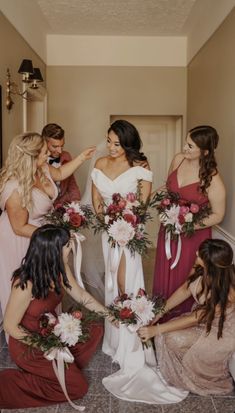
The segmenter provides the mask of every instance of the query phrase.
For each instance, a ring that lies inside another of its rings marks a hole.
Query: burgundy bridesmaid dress
[[[56,377],[52,366],[52,362],[46,359],[41,351],[35,349],[31,351],[28,346],[10,336],[9,343],[9,351],[12,359],[20,369],[5,369],[0,372],[0,408],[4,409],[15,408],[39,407],[68,401],[67,400]],[[85,343],[81,343],[69,348],[74,357],[74,362],[70,364],[65,369],[65,379],[67,391],[71,400],[75,400],[83,397],[86,393],[88,389],[87,381],[81,370],[89,361],[102,337],[103,333],[103,324],[93,324],[90,328],[90,335],[89,340]],[[25,314],[21,323],[24,327],[32,331],[38,331],[38,321],[41,315],[46,312],[50,312],[55,313],[55,308],[61,301],[62,295],[59,296],[51,291],[46,299],[33,299],[30,304]]]
[[[181,235],[182,247],[180,258],[175,268],[171,270],[170,268],[176,256],[177,250],[177,241],[171,239],[171,250],[172,258],[168,260],[165,251],[165,229],[161,224],[159,232],[157,246],[153,286],[153,295],[157,295],[160,294],[167,298],[180,286],[185,282],[195,262],[196,254],[200,244],[206,239],[211,238],[212,233],[211,228],[203,228],[195,231],[195,232],[191,238]],[[208,202],[208,198],[199,191],[199,181],[179,188],[177,176],[178,167],[169,176],[167,180],[167,187],[169,191],[178,193],[182,199],[202,205]],[[186,312],[190,311],[194,300],[190,298],[183,303],[175,308],[167,317],[168,319]]]

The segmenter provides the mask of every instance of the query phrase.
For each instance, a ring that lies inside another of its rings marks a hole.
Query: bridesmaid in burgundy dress
[[[175,258],[177,250],[177,241],[171,240],[171,250],[172,258],[168,260],[165,251],[165,230],[163,226],[160,227],[157,246],[155,267],[153,289],[153,295],[161,294],[168,298],[187,278],[194,264],[198,248],[202,241],[211,237],[211,227],[222,221],[225,210],[225,188],[217,169],[217,165],[214,153],[218,143],[219,137],[216,130],[210,126],[199,126],[189,130],[183,152],[176,155],[171,164],[167,181],[166,186],[169,191],[179,193],[180,198],[200,205],[209,202],[212,209],[211,215],[203,220],[204,227],[199,226],[195,227],[196,231],[190,239],[181,235],[182,247],[180,258],[175,268],[171,269],[170,268]],[[191,310],[193,299],[191,298],[180,305],[166,317],[170,318]]]
[[[4,327],[9,336],[9,351],[12,359],[20,369],[5,369],[0,372],[0,409],[38,407],[67,401],[64,393],[53,370],[52,361],[47,360],[40,349],[30,350],[24,339],[26,335],[30,335],[30,331],[39,331],[39,317],[46,312],[52,312],[55,316],[55,308],[61,301],[64,289],[76,300],[90,310],[101,313],[105,313],[105,307],[99,303],[87,292],[77,285],[68,265],[68,256],[71,248],[69,244],[70,234],[68,230],[52,225],[44,225],[33,233],[26,256],[21,266],[14,272],[12,290],[5,314],[4,321]],[[86,343],[78,343],[69,349],[74,357],[74,361],[65,370],[65,381],[68,394],[71,400],[78,399],[84,396],[87,391],[88,385],[86,379],[81,370],[89,361],[102,337],[103,333],[103,325],[99,323],[91,324],[89,338]]]

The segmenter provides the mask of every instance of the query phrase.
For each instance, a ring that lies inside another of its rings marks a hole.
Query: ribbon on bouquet
[[[114,286],[114,284],[113,280],[117,274],[118,268],[123,251],[123,247],[118,246],[116,242],[115,247],[110,247],[112,246],[108,245],[108,255],[106,271],[107,273],[107,288],[109,292],[113,290]]]
[[[79,406],[71,401],[67,392],[65,380],[64,367],[64,363],[73,363],[74,359],[74,358],[70,351],[67,347],[63,347],[65,348],[55,348],[44,353],[44,356],[47,360],[52,361],[52,365],[56,376],[62,389],[65,396],[71,406],[75,409],[81,412],[85,410],[85,406]]]
[[[165,248],[166,256],[168,260],[172,258],[171,249],[171,236],[170,232],[165,231]],[[181,254],[182,244],[181,238],[180,235],[178,235],[177,240],[177,251],[176,256],[174,261],[171,265],[170,268],[171,270],[175,268],[179,260]]]
[[[75,277],[79,286],[85,289],[82,279],[81,274],[81,267],[82,253],[81,242],[85,240],[85,236],[84,236],[81,234],[75,232],[73,233],[72,248],[74,260],[74,267]]]

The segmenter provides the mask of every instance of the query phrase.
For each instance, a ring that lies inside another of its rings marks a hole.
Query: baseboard
[[[226,231],[219,226],[214,226],[213,229],[212,234],[213,238],[218,238],[228,242],[231,246],[233,250],[234,256],[235,258],[235,237],[234,237]]]

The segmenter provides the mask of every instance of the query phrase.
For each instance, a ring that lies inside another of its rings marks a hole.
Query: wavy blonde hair
[[[0,170],[0,195],[9,179],[16,179],[18,182],[22,208],[32,209],[32,188],[35,183],[36,177],[36,173],[37,171],[41,182],[45,181],[45,176],[42,168],[37,168],[37,159],[46,140],[42,138],[40,134],[31,132],[16,136],[12,141],[9,147],[8,154],[4,167]]]

